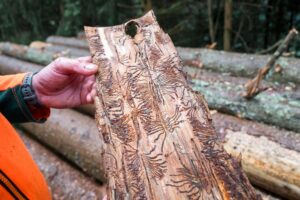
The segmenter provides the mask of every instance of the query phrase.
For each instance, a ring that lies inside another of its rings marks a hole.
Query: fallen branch
[[[58,200],[65,199],[63,200],[86,199],[102,199],[105,194],[105,187],[94,182],[92,179],[85,176],[79,171],[62,160],[53,153],[34,140],[29,137],[22,131],[18,130],[19,133],[28,150],[44,176],[45,177],[49,187],[50,187],[53,200]]]
[[[283,41],[282,39],[278,41],[271,46],[266,49],[256,52],[256,54],[266,54],[272,51],[280,45]]]
[[[286,37],[282,43],[272,56],[268,61],[266,65],[263,68],[259,69],[257,74],[256,77],[251,80],[245,85],[246,89],[246,93],[243,96],[248,99],[250,99],[252,98],[260,92],[260,88],[259,88],[261,80],[262,80],[269,71],[274,65],[276,61],[281,55],[287,49],[290,42],[297,36],[298,32],[296,29],[292,29]]]

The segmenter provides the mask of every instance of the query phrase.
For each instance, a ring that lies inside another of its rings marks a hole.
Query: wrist
[[[21,91],[23,96],[24,101],[25,101],[29,108],[34,108],[32,109],[38,108],[43,106],[38,95],[37,89],[38,88],[33,85],[36,85],[34,79],[36,73],[28,73],[24,78],[23,83],[21,87]]]

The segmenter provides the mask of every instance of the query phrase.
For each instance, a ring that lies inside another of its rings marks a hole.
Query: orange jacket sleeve
[[[22,141],[14,129],[7,120],[6,118],[8,118],[10,122],[23,122],[32,121],[41,122],[48,117],[50,112],[49,108],[43,108],[37,111],[31,111],[27,106],[23,99],[20,89],[25,74],[15,74],[17,75],[0,76],[0,156],[0,199],[11,200],[9,199],[32,200],[51,200],[51,196],[46,182],[43,176],[34,162]]]
[[[25,102],[21,91],[21,87],[23,79],[26,74],[22,73],[23,74],[10,75],[0,76],[0,111],[9,121],[13,123],[30,122],[43,122],[47,119],[50,114],[50,109],[42,106],[37,109],[30,109]]]

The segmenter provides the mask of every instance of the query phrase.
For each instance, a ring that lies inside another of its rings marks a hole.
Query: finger
[[[75,59],[79,61],[82,62],[92,62],[92,57],[90,56],[86,56],[84,57],[79,57]]]
[[[88,94],[86,98],[87,104],[93,104],[94,103],[93,96],[92,98],[91,94]]]
[[[81,94],[81,103],[83,104],[92,103],[92,97],[87,97],[91,92],[93,88],[93,86],[95,82],[95,76],[93,75],[86,77],[82,83]]]
[[[95,89],[96,91],[96,82],[94,80],[94,83],[92,87],[92,89]],[[95,79],[96,81],[96,76]]]
[[[73,74],[75,73],[84,75],[88,76],[89,75],[95,74],[97,71],[97,65],[90,63],[83,63],[75,59],[60,57],[54,61],[53,66],[55,71],[62,74]]]
[[[92,89],[92,90],[89,94],[88,92],[87,99],[88,104],[89,103],[93,103],[94,101],[94,99],[96,95],[96,89]]]

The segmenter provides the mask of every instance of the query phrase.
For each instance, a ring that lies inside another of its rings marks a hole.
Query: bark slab
[[[136,19],[119,26],[100,28],[85,27],[87,38],[93,58],[93,62],[99,66],[99,72],[97,78],[97,95],[95,99],[97,123],[105,143],[105,151],[104,155],[105,169],[108,179],[108,199],[247,199],[260,199],[242,171],[240,165],[228,154],[224,150],[221,144],[217,142],[216,133],[212,126],[209,111],[202,96],[193,92],[187,83],[182,71],[182,67],[174,46],[169,36],[162,31],[156,21],[153,12],[149,12],[144,17]],[[133,37],[129,36],[127,30],[128,26],[136,26],[137,32]]]

